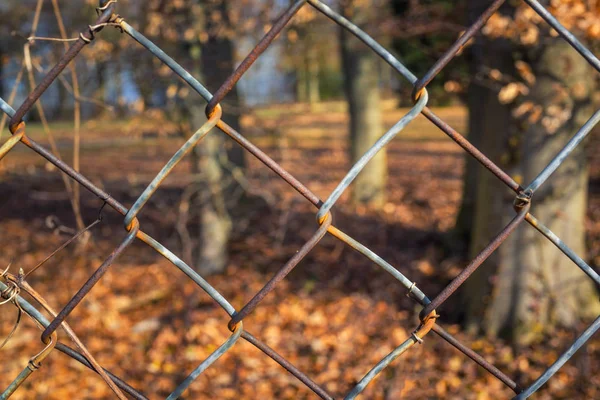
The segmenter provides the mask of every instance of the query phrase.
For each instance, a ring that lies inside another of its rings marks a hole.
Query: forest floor
[[[403,341],[418,324],[418,307],[406,295],[406,289],[375,265],[333,237],[326,236],[244,323],[245,327],[338,398],[342,398],[371,367]],[[215,302],[171,264],[139,241],[127,250],[67,320],[102,365],[153,399],[163,398],[228,337],[228,317]],[[359,240],[413,280],[432,298],[466,265],[463,247],[449,239],[461,198],[464,151],[421,116],[388,146],[388,202],[381,212],[351,208],[343,195],[334,212],[335,225]],[[229,266],[224,274],[206,278],[239,310],[317,229],[314,208],[270,170],[248,154],[251,194],[262,200],[240,209],[234,217]],[[0,254],[0,267],[13,260],[12,271],[31,268],[68,238],[49,229],[49,219],[74,228],[73,214],[58,171],[21,144],[0,163],[0,237],[4,245]],[[328,104],[310,110],[303,104],[263,108],[243,118],[243,133],[324,200],[348,169],[345,114],[339,104]],[[134,121],[92,121],[84,124],[81,172],[128,207],[182,143],[169,125]],[[433,333],[398,359],[365,389],[362,399],[509,399],[513,392]],[[241,340],[191,385],[184,399],[307,399],[316,397],[307,387],[250,344]],[[125,235],[121,217],[107,208],[103,222],[92,230],[92,239],[83,252],[70,245],[32,275],[28,282],[58,310],[63,306]],[[442,326],[524,386],[536,379],[591,321],[582,321],[576,330],[554,332],[541,341],[515,352],[504,341],[464,333],[454,321],[444,321],[444,311],[457,306],[454,296],[440,310]],[[15,395],[14,399],[110,399],[112,393],[96,375],[56,350]],[[600,338],[595,337],[532,398],[541,399],[600,399]],[[189,180],[189,163],[182,162],[140,214],[141,228],[180,255],[181,241],[176,228],[181,193]],[[6,387],[41,347],[38,328],[26,317],[10,342],[0,352],[0,388]],[[591,170],[587,258],[595,269],[600,265],[600,159],[590,150]],[[102,202],[82,188],[82,207],[85,223],[94,221]],[[467,112],[459,107],[439,109],[440,116],[463,133]],[[55,132],[61,154],[70,165],[70,126],[60,124]],[[13,305],[0,306],[0,340],[10,331],[17,313]],[[385,114],[386,125],[393,125],[407,110],[389,109]],[[32,126],[30,135],[48,143],[40,127]]]

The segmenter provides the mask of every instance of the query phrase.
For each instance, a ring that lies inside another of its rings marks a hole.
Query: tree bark
[[[229,18],[228,9],[231,3],[227,0],[211,0],[204,5],[206,18],[206,27],[209,39],[203,44],[201,52],[202,67],[205,86],[214,93],[235,69],[235,47],[232,35],[234,28]],[[235,86],[223,100],[223,120],[236,130],[240,131],[240,123],[241,105],[237,88]],[[229,140],[223,144],[227,150],[229,161],[239,168],[245,168],[245,152],[242,147]],[[222,17],[222,21],[215,21],[214,14],[219,13]]]
[[[205,275],[220,273],[226,268],[228,257],[228,244],[232,228],[232,224],[227,208],[227,200],[231,193],[238,189],[232,175],[245,166],[245,155],[243,149],[227,139],[216,127],[195,147],[192,157],[192,173],[199,178],[196,183],[201,188],[195,199],[195,206],[199,211],[199,239],[195,265],[198,272]],[[228,1],[216,0],[203,5],[206,21],[207,41],[201,45],[201,53],[196,73],[201,70],[205,86],[214,93],[234,70],[234,48],[227,10]],[[224,100],[222,119],[238,131],[240,126],[239,120],[240,108],[237,90],[235,87]],[[206,122],[203,104],[195,98],[187,107],[194,131]],[[222,17],[217,23],[214,18],[216,12]]]
[[[551,243],[525,221],[476,272],[464,285],[463,296],[467,327],[473,331],[482,329],[490,336],[500,335],[511,339],[514,344],[526,344],[559,326],[572,326],[581,319],[598,315],[597,293],[592,281]],[[544,114],[539,122],[525,121],[514,118],[509,107],[499,103],[497,92],[489,90],[480,93],[481,110],[470,113],[471,125],[481,127],[481,150],[525,186],[534,179],[593,113],[590,96],[595,85],[593,70],[581,56],[560,38],[549,38],[544,46],[538,46],[525,53],[537,78],[526,100],[541,106]],[[585,257],[585,216],[587,197],[587,167],[583,147],[579,146],[543,186],[533,195],[531,212],[580,256]],[[514,215],[511,205],[515,195],[490,173],[482,170],[477,177],[475,210],[471,250],[472,256],[479,252],[508,222]],[[497,40],[486,44],[485,62],[514,77],[512,63],[516,49],[505,41]],[[556,119],[556,115],[563,111],[572,113],[570,118]]]
[[[467,93],[466,101],[469,112],[468,129],[468,140],[475,146],[479,148],[481,144],[481,137],[484,130],[484,117],[485,103],[480,100],[487,96],[489,91],[477,77],[482,75],[484,45],[484,39],[480,33],[475,38],[473,44],[467,50],[467,56],[469,60],[469,71],[471,79]],[[472,218],[474,214],[476,198],[476,186],[480,170],[478,162],[471,156],[465,153],[465,170],[463,178],[463,194],[460,208],[454,228],[454,236],[461,243],[468,245],[472,241],[473,222]],[[485,11],[487,3],[477,0],[469,0],[467,20],[469,26]]]
[[[380,105],[379,72],[377,55],[370,49],[341,27],[340,42],[345,91],[347,100],[349,117],[350,160],[353,165],[384,133]],[[367,165],[358,176],[351,187],[352,201],[355,205],[365,205],[377,208],[381,207],[385,202],[385,187],[387,179],[387,162],[385,149],[382,149]],[[345,16],[357,23],[364,21],[368,14],[364,7],[359,7],[350,1],[342,6],[342,11]]]

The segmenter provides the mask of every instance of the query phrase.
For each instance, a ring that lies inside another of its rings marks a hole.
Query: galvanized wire
[[[73,334],[65,323],[69,315],[102,277],[120,254],[137,238],[163,256],[208,294],[231,318],[228,326],[232,335],[181,382],[167,398],[175,399],[182,395],[197,377],[237,343],[242,338],[262,351],[323,399],[334,399],[329,393],[274,350],[244,329],[243,321],[260,303],[305,257],[328,233],[360,253],[390,274],[406,289],[409,296],[423,307],[420,313],[420,323],[408,337],[364,375],[345,398],[354,399],[383,370],[414,345],[422,343],[430,330],[481,366],[516,393],[515,399],[525,399],[545,384],[600,327],[600,317],[595,320],[567,350],[534,382],[523,389],[513,380],[481,356],[439,326],[436,311],[514,231],[523,221],[527,221],[566,255],[594,281],[600,285],[600,276],[558,237],[530,213],[532,196],[600,121],[600,111],[596,112],[534,180],[524,189],[458,132],[427,108],[428,96],[426,87],[437,75],[480,30],[486,22],[503,4],[505,0],[495,0],[420,80],[387,50],[360,28],[319,0],[296,0],[285,10],[251,52],[213,95],[190,73],[116,13],[117,0],[100,0],[98,10],[99,16],[95,23],[82,32],[77,40],[16,111],[0,97],[0,109],[10,117],[10,130],[13,136],[0,147],[0,159],[7,155],[19,142],[23,143],[122,215],[127,233],[124,239],[72,298],[50,321],[36,307],[49,308],[46,303],[25,281],[27,275],[14,276],[5,271],[0,274],[0,304],[10,302],[36,321],[43,330],[41,337],[45,350],[33,357],[26,367],[0,395],[0,399],[7,399],[40,365],[40,361],[55,348],[101,375],[118,398],[126,398],[124,392],[136,399],[146,399],[145,395],[116,376],[100,367],[80,342],[83,355],[58,341],[57,330],[61,326]],[[220,103],[246,72],[306,3],[360,39],[413,86],[414,107],[387,132],[354,164],[324,202],[319,197],[249,140],[223,121]],[[334,226],[332,212],[338,200],[373,157],[416,117],[420,112],[515,193],[515,217],[458,275],[453,281],[431,300],[403,273],[363,244]],[[117,26],[171,69],[207,102],[206,112],[208,120],[170,159],[129,209],[28,136],[23,118],[50,85],[87,44],[91,43],[106,24]],[[219,129],[268,167],[318,209],[316,215],[318,226],[313,235],[239,311],[198,273],[167,248],[145,233],[137,216],[174,168],[202,139],[215,129]],[[599,72],[600,61],[570,32],[536,0],[524,1],[553,28]],[[34,306],[19,295],[22,290],[28,292],[39,305]]]

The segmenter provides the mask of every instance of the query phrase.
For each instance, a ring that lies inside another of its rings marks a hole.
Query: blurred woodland
[[[413,107],[413,86],[360,41],[306,4],[222,102],[223,119],[324,200],[366,151]],[[523,1],[506,1],[467,45],[427,87],[430,108],[523,186],[528,185],[600,106],[599,74]],[[433,299],[514,216],[514,193],[424,117],[420,115],[369,163],[332,210],[336,224],[413,280]],[[174,152],[205,122],[206,102],[159,60],[115,26],[106,26],[49,88],[26,118],[29,134],[129,208]],[[167,179],[140,215],[145,231],[162,242],[220,291],[239,311],[316,231],[315,209],[279,177],[227,136],[216,130],[205,137]],[[420,310],[406,295],[406,290],[367,259],[331,236],[326,236],[245,321],[260,338],[335,396],[344,396],[369,369],[410,335]],[[448,331],[524,386],[535,380],[600,313],[599,290],[579,268],[531,226],[521,225],[438,311]],[[134,242],[68,319],[70,324],[102,365],[153,398],[163,398],[227,337],[229,317],[197,286],[146,246]],[[102,221],[36,270],[27,280],[56,309],[63,307],[123,237],[122,217],[23,145],[19,145],[0,161],[0,265],[28,271],[103,213]],[[289,0],[118,0],[118,14],[169,54],[214,94],[290,4]],[[97,0],[1,0],[0,15],[0,96],[16,109],[96,15]],[[492,2],[488,0],[335,0],[325,1],[383,45],[416,76],[421,78]],[[532,212],[595,270],[600,271],[600,133],[596,128],[534,196]],[[507,387],[433,334],[402,356],[362,392],[365,399],[500,399],[514,396]],[[251,345],[242,340],[198,378],[182,398],[260,398],[295,399],[316,397],[308,388]],[[14,399],[113,398],[110,389],[95,374],[64,356],[52,354],[35,376],[14,394]],[[536,399],[600,399],[600,340],[595,336],[535,395]],[[600,54],[600,3],[596,0],[548,0],[541,3],[595,54]],[[24,317],[15,334],[0,351],[0,390],[7,386],[39,348],[39,327]],[[10,304],[0,305],[0,343],[13,328],[16,311]],[[0,121],[0,143],[9,138],[6,116]]]

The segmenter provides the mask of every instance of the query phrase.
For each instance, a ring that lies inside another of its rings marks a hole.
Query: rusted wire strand
[[[104,373],[98,371],[98,365],[90,354],[83,355],[68,347],[60,343],[56,343],[56,349],[70,356],[101,375]],[[26,300],[20,296],[16,296],[16,305],[35,321],[42,327],[46,327],[49,325],[49,321],[32,305]],[[122,390],[136,398],[146,399],[145,397],[123,381],[106,371],[104,371],[107,375],[103,376],[103,379],[107,379],[106,377],[110,376],[110,379]],[[81,348],[82,345],[78,338],[73,334],[69,333],[68,326],[63,323],[63,327],[65,327],[69,335]],[[0,292],[9,287],[0,280]],[[32,290],[27,292],[39,301],[41,297],[36,295]],[[84,346],[83,351],[87,352]]]
[[[24,279],[25,279],[61,251],[65,248],[71,243],[80,237],[85,233],[91,230],[91,229],[102,221],[102,210],[100,210],[99,214],[97,219],[86,227],[78,232],[68,240],[60,246],[44,259],[41,261],[24,275]],[[106,203],[104,203],[102,207],[103,209]]]

